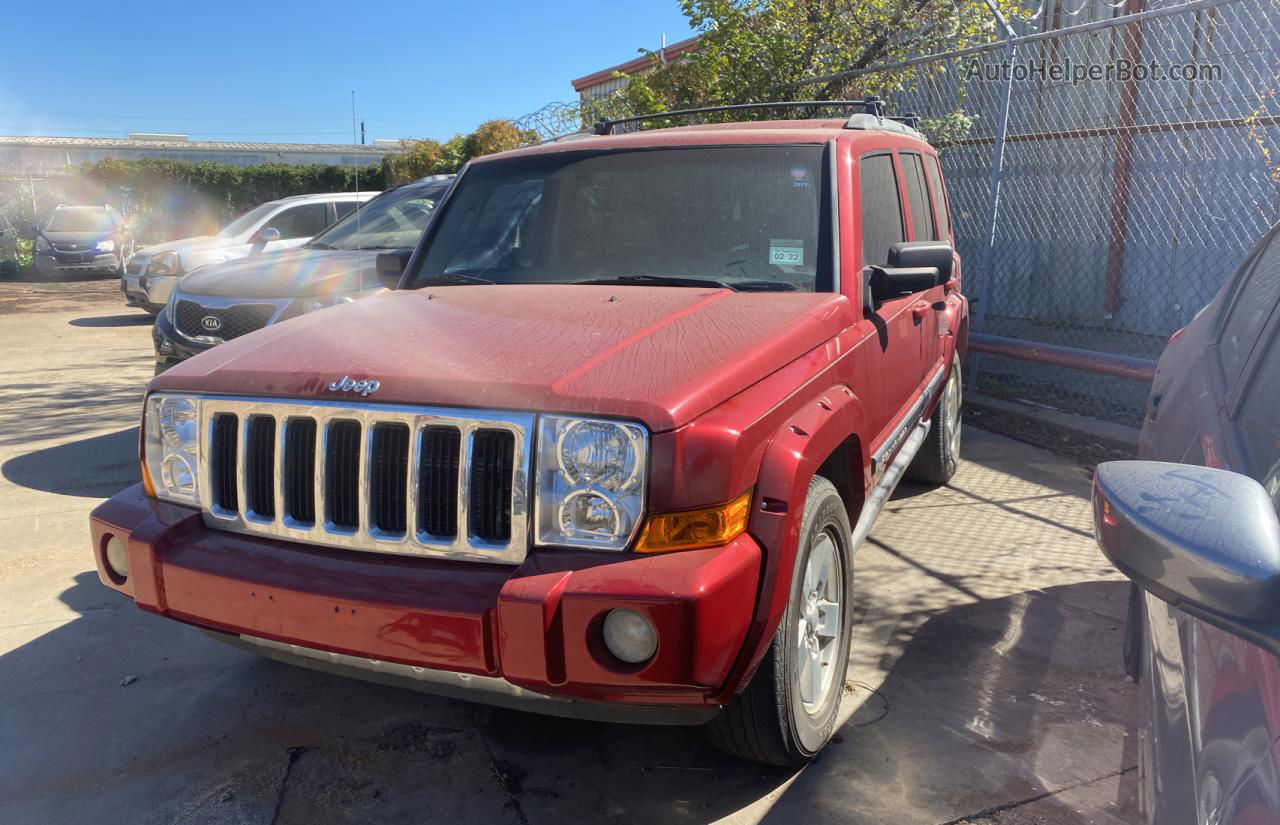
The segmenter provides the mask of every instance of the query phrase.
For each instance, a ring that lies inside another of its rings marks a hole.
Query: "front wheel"
[[[828,742],[834,730],[847,669],[852,621],[852,562],[849,544],[851,529],[843,501],[831,481],[815,475],[810,484],[805,504],[800,543],[793,570],[789,603],[765,657],[747,689],[706,726],[708,736],[718,748],[748,760],[783,766],[797,766],[809,760]]]
[[[950,481],[958,466],[962,427],[961,405],[962,397],[961,368],[959,356],[955,355],[940,399],[931,418],[931,425],[927,436],[919,451],[905,473],[907,480],[926,484],[943,485]]]

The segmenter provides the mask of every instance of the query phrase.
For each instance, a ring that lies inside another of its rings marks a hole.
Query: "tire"
[[[960,360],[957,354],[953,359],[942,393],[931,417],[931,426],[925,441],[904,475],[908,481],[933,485],[944,485],[952,479],[958,466],[961,438],[962,417],[961,412],[962,393]]]
[[[844,688],[852,626],[852,560],[848,542],[851,530],[845,506],[832,482],[816,475],[810,483],[804,509],[800,544],[791,579],[790,596],[786,610],[763,661],[745,691],[704,727],[710,741],[723,751],[751,761],[787,767],[801,766],[819,752],[832,736]],[[827,571],[825,590],[810,570],[810,560]],[[831,618],[831,597],[839,595],[838,618]],[[825,598],[816,602],[809,597],[815,589],[823,589]],[[822,630],[836,628],[835,635],[822,643]],[[801,659],[801,641],[806,638],[805,651],[816,658]],[[801,678],[818,674],[818,678],[802,687]],[[834,565],[823,563],[828,554]],[[814,617],[831,621],[813,623]]]

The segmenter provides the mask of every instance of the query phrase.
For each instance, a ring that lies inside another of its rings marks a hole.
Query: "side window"
[[[889,247],[894,243],[905,240],[902,216],[901,201],[891,153],[866,156],[860,160],[860,184],[863,266],[887,264]]]
[[[920,155],[915,153],[900,153],[914,232],[914,240],[937,240],[938,237],[931,206],[926,190],[923,166]]]
[[[317,234],[328,225],[327,205],[323,203],[313,203],[286,209],[267,221],[265,226],[276,228],[280,232],[281,240],[311,237]]]
[[[339,201],[334,203],[336,211],[336,219],[339,220],[354,211],[357,205],[356,201]]]
[[[1275,414],[1280,405],[1280,337],[1273,336],[1254,375],[1254,381],[1245,395],[1238,419],[1242,432],[1250,474],[1267,488],[1274,504],[1280,502],[1280,418]]]
[[[937,218],[938,238],[944,240],[950,239],[951,234],[948,206],[942,180],[939,163],[936,157],[927,156],[925,166],[926,174]]]
[[[1280,297],[1280,232],[1271,236],[1266,248],[1259,254],[1224,324],[1219,345],[1219,354],[1224,372],[1229,382],[1236,376],[1240,367],[1251,352],[1264,324]]]

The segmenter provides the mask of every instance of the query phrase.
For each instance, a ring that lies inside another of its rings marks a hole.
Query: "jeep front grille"
[[[350,549],[508,563],[520,563],[524,555],[533,415],[452,409],[215,397],[202,400],[201,486],[205,493],[205,521],[211,527]]]

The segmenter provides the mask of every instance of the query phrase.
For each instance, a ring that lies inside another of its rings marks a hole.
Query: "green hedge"
[[[108,159],[82,167],[73,177],[79,178],[100,194],[98,200],[116,205],[132,221],[137,239],[151,244],[174,238],[215,231],[235,216],[263,202],[293,195],[356,190],[373,191],[381,191],[387,185],[381,164],[363,167],[335,166],[316,164],[294,165],[273,163],[241,167],[212,162],[189,162],[147,158],[138,160]]]

